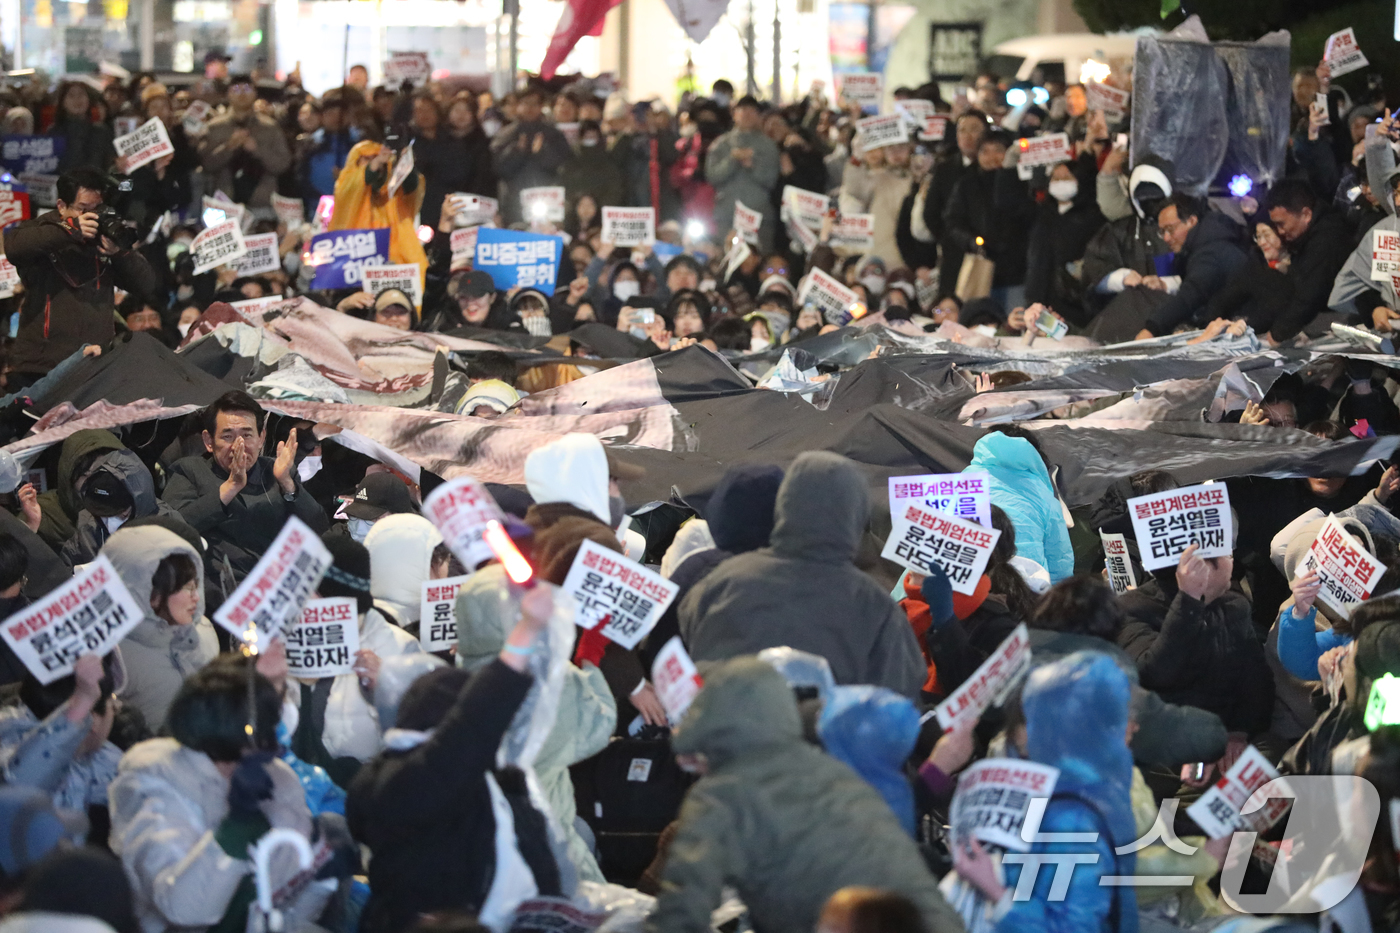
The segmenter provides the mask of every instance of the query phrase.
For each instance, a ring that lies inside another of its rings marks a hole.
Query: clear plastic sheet
[[[777,670],[792,687],[815,687],[822,701],[828,700],[836,686],[829,663],[821,656],[784,646],[765,649],[759,652],[757,657]]]

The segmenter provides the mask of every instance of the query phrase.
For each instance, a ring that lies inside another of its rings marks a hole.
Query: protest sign
[[[871,113],[878,112],[882,100],[883,82],[883,74],[876,72],[865,72],[839,75],[839,94],[849,102]]]
[[[591,540],[585,539],[582,544],[561,588],[576,600],[575,622],[580,626],[591,629],[606,618],[602,632],[607,638],[630,650],[652,629],[678,592],[677,585],[640,564]]]
[[[195,258],[194,274],[198,275],[240,258],[248,251],[238,220],[227,219],[200,232],[192,242],[190,252]]]
[[[860,144],[865,151],[908,142],[908,126],[899,114],[890,114],[864,118],[857,122]]]
[[[363,270],[362,277],[364,290],[376,295],[389,288],[397,288],[408,294],[417,308],[422,306],[422,273],[417,263],[408,263],[367,267]]]
[[[488,273],[498,288],[504,291],[515,286],[536,288],[552,296],[555,289],[563,243],[560,237],[520,231],[479,228],[474,268]]]
[[[451,269],[455,270],[466,266],[474,260],[478,236],[478,228],[474,226],[453,230],[450,235]]]
[[[230,306],[250,316],[259,314],[286,301],[282,296],[277,295],[262,297],[231,302]]]
[[[1021,168],[1030,168],[1042,165],[1050,165],[1073,158],[1073,152],[1067,133],[1056,133],[1032,138],[1022,138],[1017,142],[1020,152],[1017,163]]]
[[[1125,534],[1100,532],[1101,540],[1105,555],[1105,565],[1110,585],[1115,593],[1120,595],[1136,587],[1137,583]]]
[[[724,275],[725,279],[730,278],[739,267],[754,254],[747,241],[740,239],[723,259],[725,271]]]
[[[17,269],[4,255],[0,253],[0,298],[12,297],[20,283],[20,279]]]
[[[1048,309],[1042,309],[1035,318],[1034,325],[1039,333],[1057,341],[1061,340],[1067,335],[1069,327],[1065,322]]]
[[[734,210],[734,230],[746,242],[753,245],[759,245],[759,232],[762,225],[763,216],[760,211],[751,209],[736,199]]]
[[[388,264],[390,231],[386,228],[338,230],[316,235],[312,238],[308,263],[314,267],[315,271],[311,285],[312,289],[330,289],[362,286],[364,268]]]
[[[41,684],[47,685],[73,672],[76,661],[84,654],[103,656],[111,652],[127,634],[144,620],[146,612],[132,597],[107,556],[100,554],[67,581],[30,605],[8,617],[0,628],[5,642]]]
[[[1098,82],[1090,81],[1084,83],[1089,110],[1102,110],[1108,118],[1113,119],[1121,118],[1127,112],[1131,95],[1129,91]]]
[[[283,635],[289,675],[305,680],[315,680],[352,673],[359,646],[358,612],[356,600],[348,597],[309,600],[297,621],[287,627]]]
[[[1018,759],[988,758],[974,763],[959,774],[949,816],[952,838],[958,844],[964,844],[971,838],[1013,851],[1029,851],[1033,844],[1023,839],[1023,827],[1033,799],[1050,799],[1060,771],[1052,766]]]
[[[882,553],[883,557],[901,564],[917,573],[926,575],[935,564],[944,570],[954,591],[968,595],[974,592],[990,558],[992,550],[1001,534],[999,530],[974,524],[911,502],[904,505],[899,513],[892,513],[892,529]]]
[[[802,253],[810,254],[818,243],[818,236],[811,228],[804,224],[790,220],[785,224],[791,240],[795,242]]]
[[[640,208],[603,206],[602,211],[601,240],[615,246],[628,247],[652,244],[655,240],[655,212],[651,207]]]
[[[456,193],[451,196],[453,200],[454,216],[454,224],[459,227],[466,227],[493,223],[499,208],[496,199],[473,194]]]
[[[1129,499],[1127,503],[1139,552],[1140,564],[1148,571],[1178,564],[1179,556],[1192,542],[1199,545],[1197,556],[1204,558],[1227,556],[1233,552],[1232,520],[1227,489],[1224,484],[1205,484]]]
[[[919,136],[921,140],[933,142],[942,141],[946,138],[950,118],[948,114],[934,113],[927,116],[919,130]]]
[[[276,271],[281,268],[277,233],[268,233],[244,237],[245,253],[241,258],[230,263],[238,276],[250,276]]]
[[[14,175],[31,174],[56,175],[59,162],[66,152],[66,137],[60,136],[0,135],[0,164]]]
[[[125,172],[128,174],[138,168],[165,156],[173,154],[174,150],[164,125],[159,118],[154,117],[125,135],[119,135],[113,141],[117,156],[126,159]]]
[[[1333,34],[1328,39],[1325,46],[1324,59],[1330,67],[1330,76],[1335,78],[1366,67],[1369,63],[1366,57],[1360,50],[1352,26]]]
[[[57,200],[57,184],[58,176],[53,174],[33,173],[26,172],[17,174],[16,178],[26,189],[31,198],[33,203],[39,206],[50,207],[56,206]]]
[[[411,141],[406,148],[396,157],[394,167],[389,182],[387,191],[388,197],[393,197],[413,171],[415,163],[413,151],[413,145]]]
[[[1372,245],[1371,280],[1384,282],[1389,281],[1392,276],[1400,275],[1400,231],[1388,230],[1372,227]]]
[[[1267,803],[1247,814],[1241,813],[1255,791],[1279,777],[1279,773],[1254,746],[1249,745],[1232,767],[1194,803],[1185,812],[1212,839],[1219,839],[1239,831],[1261,832],[1274,825],[1292,805],[1292,794],[1284,785]]]
[[[468,574],[432,580],[425,580],[422,584],[420,600],[419,639],[422,649],[426,652],[447,651],[457,646],[458,638],[454,610],[456,598],[462,586],[472,575]]]
[[[1317,597],[1325,604],[1347,619],[1356,605],[1368,598],[1386,569],[1385,565],[1365,550],[1355,538],[1345,531],[1335,515],[1329,515],[1294,575],[1301,576],[1311,570],[1316,570],[1322,584]]]
[[[200,136],[206,131],[208,118],[212,112],[212,106],[203,100],[197,99],[192,101],[182,117],[182,123],[187,134],[194,136]]]
[[[953,694],[935,708],[935,715],[946,733],[965,720],[975,721],[994,703],[1000,703],[1030,667],[1031,651],[1028,627],[1022,622]]]
[[[895,100],[893,104],[895,112],[901,117],[911,130],[917,130],[923,127],[927,118],[935,112],[933,102],[919,98],[909,98],[902,100]]]
[[[113,129],[115,137],[120,137],[128,135],[135,131],[140,125],[140,117],[133,115],[126,115],[124,116],[118,116],[113,118]],[[118,155],[122,154],[118,148]]]
[[[241,230],[244,225],[248,210],[242,205],[231,202],[225,197],[216,194],[216,196],[203,196],[202,201],[202,211],[201,216],[206,226],[211,226],[229,219],[236,220],[239,224]]]
[[[990,499],[988,488],[989,475],[981,470],[966,473],[930,474],[890,477],[888,481],[888,500],[892,517],[901,513],[908,502],[912,501],[967,521],[974,521],[985,528],[991,528]]]
[[[331,555],[318,536],[299,519],[292,515],[250,573],[214,614],[214,621],[242,641],[255,640],[260,653],[289,625],[295,622],[332,562]]]
[[[271,196],[271,203],[279,222],[285,225],[288,231],[297,229],[305,224],[304,201],[298,198],[286,197],[274,192]]]
[[[677,726],[704,683],[695,665],[686,651],[679,635],[669,639],[656,656],[652,666],[652,682],[658,698],[666,712],[672,726]]]
[[[0,227],[7,226],[11,224],[31,217],[30,196],[26,192],[10,190],[0,190]]]
[[[330,221],[334,211],[334,197],[330,195],[323,195],[319,199],[312,218],[312,230],[313,236],[328,231]]]
[[[814,229],[819,229],[830,208],[830,200],[827,196],[788,185],[785,185],[782,195],[782,201],[788,216],[782,219],[790,219]]]
[[[799,307],[809,302],[814,303],[828,322],[842,326],[854,316],[855,306],[859,305],[859,295],[822,270],[814,267],[805,280],[797,296],[796,302]]]
[[[542,186],[524,189],[520,193],[522,213],[527,222],[534,223],[546,221],[560,223],[564,221],[565,199],[565,189],[561,186]]]
[[[504,515],[495,501],[480,483],[470,476],[463,475],[440,485],[423,502],[423,513],[441,533],[445,542],[464,567],[472,569],[493,557],[493,553],[483,536],[489,521],[504,521]]]
[[[852,249],[862,252],[868,252],[874,248],[874,214],[842,214],[839,222],[833,225],[829,240],[830,246]]]
[[[412,82],[415,86],[421,87],[431,76],[431,67],[427,52],[421,51],[390,51],[388,59],[383,62],[384,85],[395,90],[406,81]]]

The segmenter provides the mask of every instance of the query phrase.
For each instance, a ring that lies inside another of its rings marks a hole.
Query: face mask
[[[306,456],[297,466],[298,476],[303,483],[309,480],[313,477],[322,469],[323,459],[321,456]]]
[[[177,329],[182,339],[187,336],[193,322],[188,323],[177,324]]]
[[[502,125],[500,121],[493,118],[483,121],[482,127],[487,136],[494,136],[500,130]]]
[[[767,349],[770,345],[770,341],[764,338],[756,337],[751,338],[751,352],[759,352]]]
[[[886,277],[877,275],[868,275],[862,277],[860,281],[872,294],[872,296],[877,296],[885,291],[886,283]]]
[[[725,108],[729,106],[731,101],[731,95],[723,92],[715,92],[713,96],[715,101],[721,108]]]
[[[622,301],[626,301],[638,295],[640,291],[640,284],[635,281],[616,281],[613,286],[613,293],[616,298]]]
[[[621,496],[609,495],[609,501],[610,519],[611,525],[614,529],[619,528],[626,517],[625,508],[625,502]]]
[[[121,527],[128,519],[120,516],[112,516],[100,519],[109,534],[113,533]]]
[[[348,530],[353,540],[360,543],[364,542],[373,525],[373,522],[351,517],[348,522]]]
[[[1078,182],[1074,180],[1058,180],[1049,182],[1048,191],[1053,199],[1062,202],[1072,201],[1078,193]]]
[[[586,148],[594,148],[598,143],[598,139],[595,137],[588,137],[580,140],[580,145]]]

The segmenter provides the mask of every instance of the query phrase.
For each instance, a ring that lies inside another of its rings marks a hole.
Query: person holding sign
[[[971,463],[964,472],[986,471],[990,476],[989,488],[992,503],[1003,509],[1016,527],[1016,553],[1048,570],[1052,583],[1072,576],[1074,569],[1074,556],[1055,486],[1050,477],[1046,462],[1030,433],[1014,426],[986,434],[975,444]]]
[[[413,95],[412,115],[415,166],[424,177],[425,191],[419,222],[437,228],[446,198],[453,193],[465,193],[493,197],[497,194],[498,184],[490,152],[490,142],[478,123],[476,103],[470,94],[455,96],[443,109],[429,92],[419,91]]]
[[[778,147],[761,129],[761,113],[758,101],[748,94],[736,101],[733,110],[734,128],[712,142],[706,157],[705,178],[715,189],[714,212],[714,230],[721,231],[733,229],[734,202],[740,201],[764,213],[764,221],[759,233],[760,244],[765,252],[772,247],[776,220],[772,207],[774,189],[780,173],[780,161]]]
[[[395,192],[388,192],[391,178],[401,161],[410,157],[411,148],[396,152],[386,144],[364,139],[352,148],[336,181],[333,212],[327,228],[332,231],[388,228],[389,234],[389,264],[418,264],[421,278],[427,267],[427,258],[422,243],[418,238],[415,218],[423,202],[424,190],[419,173],[411,168]]]

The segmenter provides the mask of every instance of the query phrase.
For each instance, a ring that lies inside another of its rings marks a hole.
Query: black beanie
[[[703,512],[712,537],[719,549],[735,554],[751,551],[768,545],[775,520],[775,501],[784,476],[784,470],[776,465],[756,464],[740,464],[729,468],[716,486]]]
[[[323,535],[322,540],[332,556],[332,563],[317,590],[323,598],[347,597],[356,599],[358,611],[361,615],[373,607],[373,599],[371,593],[371,561],[368,549],[338,529]]]
[[[118,933],[136,933],[138,926],[134,911],[132,892],[120,861],[104,851],[91,847],[66,848],[61,846],[34,866],[24,885],[20,910],[27,912],[38,911],[89,916],[102,921]]]
[[[419,731],[426,731],[434,728],[441,722],[471,678],[471,674],[466,671],[452,667],[434,669],[413,681],[401,698],[395,722],[397,728]]]

